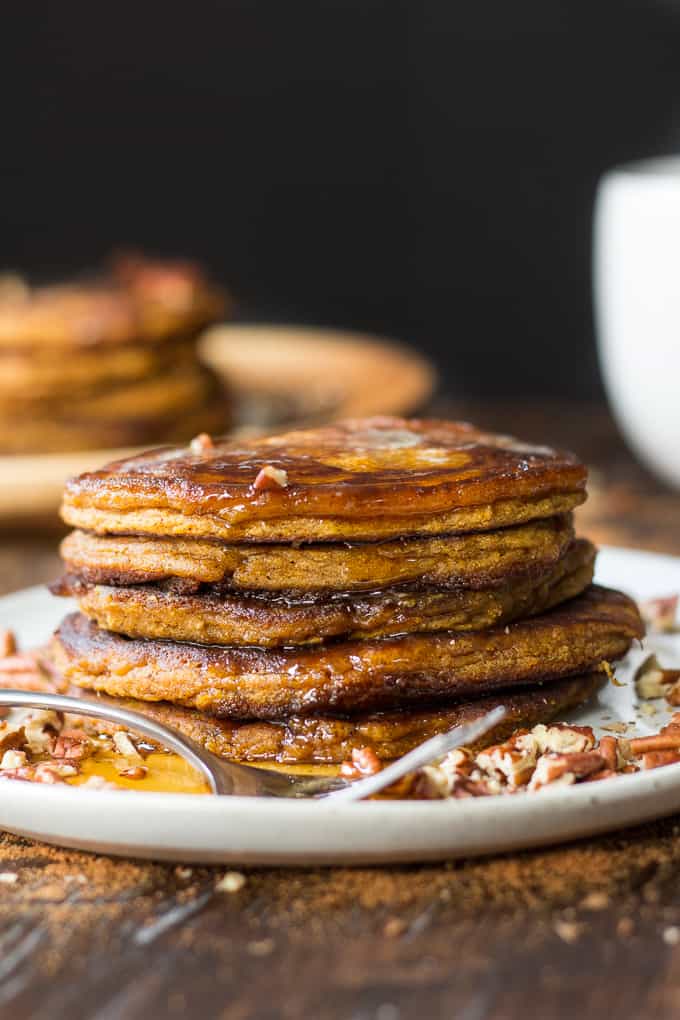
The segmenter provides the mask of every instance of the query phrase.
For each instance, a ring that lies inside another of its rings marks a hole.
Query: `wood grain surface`
[[[312,1020],[505,1020],[509,1018],[671,1018],[680,1011],[680,817],[578,845],[441,866],[316,870],[242,870],[246,881],[237,892],[219,891],[224,869],[185,868],[124,861],[53,849],[7,835],[0,837],[0,1015],[14,1018],[122,1020],[182,1016],[250,1020],[303,1017]],[[579,514],[580,529],[597,540],[680,553],[680,496],[662,488],[631,460],[602,407],[484,407],[445,403],[432,410],[521,434],[525,438],[571,446],[593,466],[592,499]],[[58,569],[53,535],[12,535],[0,540],[0,586],[7,591],[54,577]]]

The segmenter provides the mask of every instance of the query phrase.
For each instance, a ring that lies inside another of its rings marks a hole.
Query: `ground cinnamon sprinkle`
[[[233,951],[233,941],[218,938],[221,925],[238,925],[239,937],[249,944],[271,939],[274,954],[278,937],[285,935],[287,943],[303,943],[333,934],[357,934],[358,917],[364,934],[398,943],[439,922],[464,928],[492,915],[499,924],[531,916],[532,939],[555,938],[556,926],[576,938],[608,916],[613,938],[627,938],[651,913],[680,876],[680,826],[672,820],[569,847],[439,865],[346,869],[242,870],[247,879],[236,895],[219,894],[219,878],[232,868],[183,867],[115,859],[52,848],[6,834],[0,836],[0,872],[18,874],[17,882],[4,884],[0,896],[0,932],[20,922],[45,929],[44,945],[33,964],[42,975],[49,975],[71,965],[74,952],[86,942],[93,952],[119,952],[126,943],[145,945],[160,937],[217,956]],[[667,925],[680,922],[680,905],[664,915]]]

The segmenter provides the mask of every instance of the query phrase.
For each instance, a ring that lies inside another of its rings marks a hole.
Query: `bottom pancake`
[[[289,765],[338,764],[350,758],[354,749],[371,747],[382,761],[401,756],[430,737],[459,725],[472,722],[502,703],[507,708],[507,716],[501,723],[482,737],[475,747],[487,746],[504,740],[518,727],[528,728],[557,719],[564,713],[584,702],[606,682],[605,673],[599,672],[568,678],[538,687],[451,705],[345,717],[292,717],[280,722],[237,722],[217,719],[203,713],[162,702],[156,703],[104,698],[106,702],[141,713],[155,721],[172,728],[223,758],[247,762],[269,762]]]
[[[481,632],[450,631],[357,641],[339,641],[311,647],[274,650],[200,645],[168,641],[129,639],[102,630],[79,613],[66,617],[50,646],[55,665],[69,682],[114,696],[133,697],[147,701],[170,701],[232,719],[284,719],[294,715],[355,712],[400,708],[412,703],[480,696],[498,688],[520,686],[596,670],[602,661],[619,658],[645,632],[635,602],[620,593],[594,586],[579,597],[537,617]]]

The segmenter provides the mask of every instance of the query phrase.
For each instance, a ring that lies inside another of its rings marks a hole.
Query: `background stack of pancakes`
[[[222,754],[251,761],[340,762],[358,747],[371,746],[382,759],[400,754],[431,733],[446,729],[502,701],[511,711],[503,730],[544,721],[587,698],[604,679],[603,664],[623,655],[643,629],[635,604],[622,594],[591,585],[595,552],[589,541],[574,539],[571,510],[585,499],[586,469],[572,456],[448,422],[374,418],[234,444],[203,439],[185,449],[153,452],[74,479],[66,488],[62,515],[75,529],[61,547],[67,573],[55,590],[78,598],[82,612],[67,616],[53,642],[55,664],[71,683],[109,695],[149,703],[144,707]]]
[[[192,264],[150,261],[132,257],[115,260],[109,274],[90,281],[31,288],[15,276],[0,279],[0,453],[31,453],[115,447],[184,440],[199,431],[221,429],[227,424],[226,403],[217,378],[199,362],[195,348],[198,332],[224,315],[225,299]]]

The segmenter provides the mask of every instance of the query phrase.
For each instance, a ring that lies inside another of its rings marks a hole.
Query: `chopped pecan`
[[[536,764],[536,753],[534,749],[521,750],[513,740],[502,744],[491,747],[479,753],[476,758],[476,764],[483,772],[492,773],[500,773],[512,787],[516,787],[526,785],[530,779]]]
[[[672,686],[680,679],[680,669],[666,669],[661,666],[656,656],[652,654],[647,657],[638,668],[635,674],[635,683],[637,695],[642,699],[651,699],[659,697],[667,697],[671,691]]]
[[[23,767],[27,762],[27,755],[23,750],[10,749],[5,751],[0,762],[0,769],[5,770],[11,770]]]
[[[448,796],[455,799],[464,799],[472,797],[488,796],[494,793],[488,782],[482,778],[476,778],[465,776],[456,776],[453,780]]]
[[[13,729],[5,725],[0,732],[0,752],[4,752],[10,750],[17,750],[22,749],[26,741],[25,731],[22,725]]]
[[[622,765],[629,761],[633,756],[630,746],[630,740],[627,738],[621,737],[617,739],[617,752],[620,758],[620,761]]]
[[[340,771],[343,777],[353,779],[373,775],[381,771],[382,766],[378,758],[373,749],[366,747],[367,748],[353,749],[351,762],[346,762],[342,764]]]
[[[437,765],[420,768],[414,776],[410,787],[407,792],[412,799],[443,799],[448,797],[457,778],[456,774],[449,774]]]
[[[287,487],[288,483],[288,476],[286,471],[275,467],[271,465],[266,465],[258,473],[253,483],[252,488],[254,492],[279,489]]]
[[[56,767],[48,763],[42,762],[35,767],[35,772],[34,781],[39,783],[52,785],[63,782]]]
[[[140,780],[146,777],[148,770],[146,766],[137,765],[120,770],[118,774],[125,778],[133,780]]]
[[[207,433],[203,432],[194,437],[190,442],[190,449],[191,453],[198,454],[206,452],[214,448],[215,444],[211,436]]]
[[[680,749],[680,732],[672,732],[664,733],[663,731],[658,734],[645,737],[631,739],[629,743],[631,752],[636,757],[641,755],[647,752],[673,750]]]
[[[441,767],[456,774],[468,775],[472,770],[474,766],[474,761],[471,752],[465,748],[457,748],[447,754],[441,765]]]
[[[606,764],[606,767],[610,770],[616,770],[618,767],[618,743],[615,737],[609,736],[603,736],[600,740],[598,749]]]
[[[63,716],[53,711],[39,710],[31,710],[24,721],[27,745],[33,753],[50,752],[54,744],[55,735],[61,731],[63,724]]]
[[[29,765],[25,765],[12,769],[0,769],[0,779],[11,779],[25,781],[33,781],[35,776],[35,770],[33,766]]]
[[[243,873],[236,871],[228,871],[215,882],[214,891],[228,893],[236,893],[242,890],[246,885],[247,881],[246,877]]]
[[[650,750],[642,755],[643,769],[648,770],[671,764],[680,761],[680,749],[668,749],[664,750]]]
[[[582,782],[591,782],[600,780],[610,778],[618,774],[615,769],[605,768],[584,778]]]
[[[81,731],[67,731],[63,730],[56,739],[51,752],[53,758],[58,759],[62,759],[74,761],[79,760],[86,756],[91,746],[89,738]]]
[[[570,725],[562,723],[554,723],[548,726],[541,724],[535,726],[530,732],[537,742],[539,753],[551,752],[564,753],[585,752],[593,749],[595,742],[595,737],[592,727]]]
[[[597,772],[606,767],[606,761],[599,752],[594,751],[575,752],[564,754],[549,752],[541,756],[538,760],[535,771],[530,783],[530,789],[538,789],[559,780],[566,782],[571,782]]]
[[[129,759],[138,760],[142,760],[142,756],[139,752],[133,740],[129,734],[121,729],[113,733],[113,742],[118,753]]]

